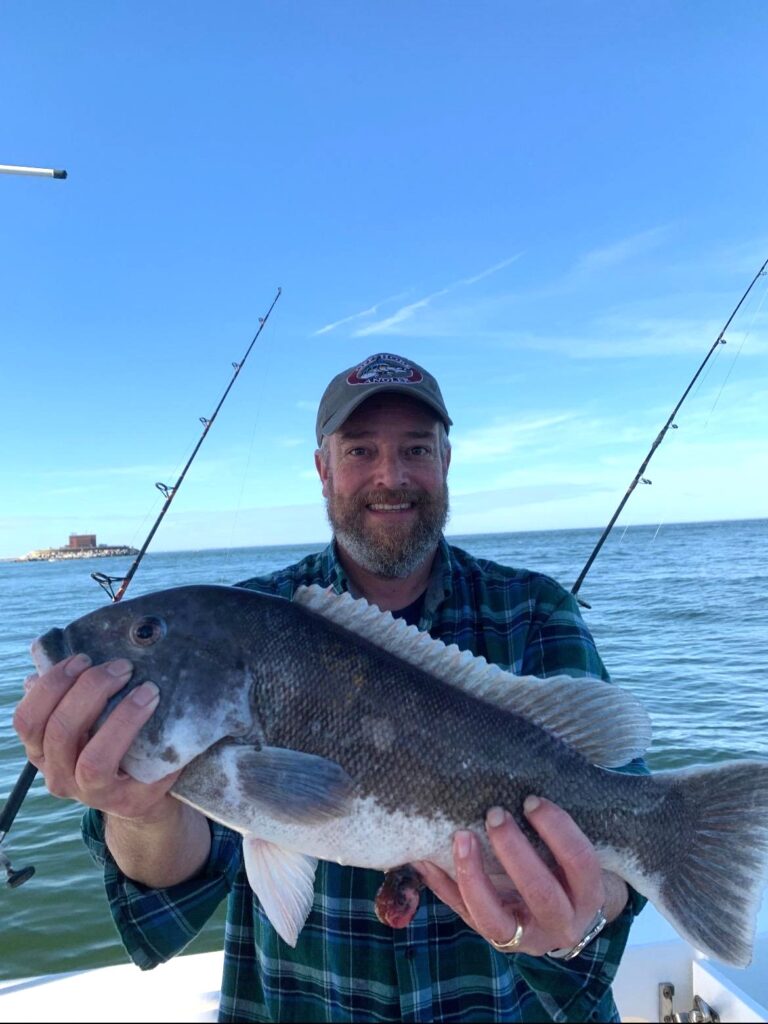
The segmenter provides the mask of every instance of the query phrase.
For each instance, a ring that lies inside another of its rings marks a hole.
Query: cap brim
[[[453,423],[444,407],[423,393],[415,393],[412,385],[381,384],[367,387],[363,394],[356,396],[341,409],[336,412],[322,427],[321,434],[317,444],[321,443],[322,437],[337,432],[344,423],[355,410],[366,401],[375,395],[386,393],[400,394],[431,408],[448,429]]]

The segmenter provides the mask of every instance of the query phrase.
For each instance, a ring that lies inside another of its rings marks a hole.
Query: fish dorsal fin
[[[257,837],[246,835],[243,840],[244,862],[249,883],[259,900],[271,924],[288,945],[295,947],[300,933],[311,909],[314,897],[314,879],[317,863],[317,858],[289,850]]]
[[[642,755],[650,744],[652,726],[643,705],[630,692],[597,678],[516,676],[453,644],[447,645],[360,598],[356,599],[347,593],[338,595],[317,585],[297,588],[294,601],[416,667],[466,692],[526,718],[562,739],[593,763],[609,767],[618,767]]]

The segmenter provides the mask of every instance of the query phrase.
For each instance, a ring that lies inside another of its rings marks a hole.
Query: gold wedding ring
[[[523,936],[523,926],[516,917],[516,929],[512,938],[504,943],[499,943],[489,939],[490,943],[498,952],[508,953],[514,951],[520,946]]]

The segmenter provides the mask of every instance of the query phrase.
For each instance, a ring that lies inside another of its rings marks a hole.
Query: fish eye
[[[130,638],[132,642],[139,646],[150,646],[163,638],[166,632],[166,628],[165,624],[161,619],[151,616],[146,616],[132,624],[130,631]]]

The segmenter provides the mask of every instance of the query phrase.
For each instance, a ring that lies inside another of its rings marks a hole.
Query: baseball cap
[[[448,430],[452,424],[436,379],[422,367],[403,357],[389,353],[377,353],[370,356],[361,363],[338,374],[331,380],[323,395],[319,406],[316,424],[317,445],[321,445],[323,435],[329,435],[337,431],[356,408],[373,395],[385,392],[407,395],[424,403],[435,411]]]

